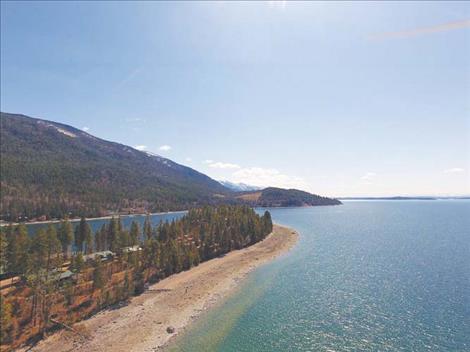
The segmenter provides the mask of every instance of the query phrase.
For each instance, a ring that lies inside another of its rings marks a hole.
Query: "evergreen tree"
[[[7,246],[7,253],[8,271],[22,275],[26,273],[28,268],[29,262],[29,246],[30,240],[28,235],[26,226],[23,224],[19,224],[13,231],[13,227],[11,225],[8,227],[6,232],[8,245]]]
[[[72,243],[74,239],[74,235],[73,228],[72,224],[68,221],[68,219],[63,220],[65,221],[61,221],[60,226],[59,225],[58,237],[61,243],[62,248],[62,252],[66,258],[69,256],[69,252],[70,246]]]
[[[13,317],[12,312],[12,308],[11,304],[6,302],[4,296],[0,294],[0,345],[6,344],[9,341],[13,340],[15,336],[11,336],[10,331],[12,324]]]
[[[82,252],[83,250],[83,244],[86,238],[88,230],[89,231],[91,231],[88,224],[87,225],[86,219],[85,217],[81,217],[79,225],[76,227],[75,232],[75,244],[78,250],[78,251]]]
[[[98,258],[94,263],[93,280],[93,287],[96,289],[102,289],[104,286],[105,280],[103,268],[101,261],[102,260]]]
[[[118,229],[119,226],[118,223],[114,217],[113,216],[107,228],[107,239],[108,247],[112,252],[116,252],[119,246],[118,243],[119,230]]]
[[[8,270],[7,247],[8,247],[7,237],[3,227],[0,227],[0,274],[2,274]]]
[[[137,222],[133,221],[132,220],[130,232],[131,245],[137,245],[139,242],[139,238],[140,230],[139,225]]]
[[[152,238],[152,229],[151,225],[150,216],[147,214],[146,218],[145,218],[143,230],[144,234],[146,239],[149,240]]]
[[[84,239],[85,247],[85,253],[88,254],[92,253],[93,251],[93,238],[92,231],[88,223],[87,223],[85,227]]]

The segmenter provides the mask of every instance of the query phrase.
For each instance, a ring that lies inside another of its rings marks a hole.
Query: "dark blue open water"
[[[470,351],[470,201],[454,201],[350,201],[341,206],[286,209],[271,209],[274,221],[297,229],[301,236],[297,246],[288,254],[258,269],[243,283],[238,292],[219,307],[206,314],[169,349],[176,351],[358,351]]]

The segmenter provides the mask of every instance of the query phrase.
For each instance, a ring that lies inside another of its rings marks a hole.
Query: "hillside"
[[[159,211],[186,209],[194,205],[218,203],[232,192],[206,175],[157,155],[151,155],[121,144],[102,140],[78,129],[62,124],[15,114],[1,113],[1,171],[1,192],[2,200],[1,219],[6,220],[17,220],[19,216],[25,216],[30,219],[47,215],[47,217],[64,217],[68,211],[73,215],[98,216],[117,211],[128,212]]]
[[[341,204],[337,200],[314,195],[303,191],[274,188],[259,190],[251,186],[227,182],[221,183],[199,172],[160,156],[139,151],[131,147],[97,138],[83,131],[64,124],[15,114],[0,113],[1,205],[0,220],[10,221],[57,218],[80,216],[92,217],[120,213],[137,213],[180,210],[200,205],[206,205],[243,203],[253,206],[300,206]]]
[[[336,199],[324,197],[295,189],[285,189],[270,187],[259,191],[249,192],[243,192],[236,197],[254,206],[269,207],[280,207],[303,206],[338,205],[342,203]]]

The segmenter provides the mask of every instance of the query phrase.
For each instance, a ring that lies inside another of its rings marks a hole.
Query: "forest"
[[[2,290],[0,306],[1,322],[1,345],[13,347],[28,340],[42,336],[45,332],[58,327],[59,322],[72,323],[105,307],[143,292],[147,283],[154,283],[164,278],[236,249],[244,248],[260,241],[272,232],[272,220],[268,210],[261,217],[249,206],[225,206],[193,208],[179,220],[161,223],[153,228],[147,216],[142,229],[134,221],[128,230],[123,227],[119,218],[113,218],[94,234],[84,217],[74,229],[69,220],[63,220],[57,228],[51,224],[45,229],[40,229],[30,237],[24,224],[1,227],[0,240],[2,281],[15,283]]]

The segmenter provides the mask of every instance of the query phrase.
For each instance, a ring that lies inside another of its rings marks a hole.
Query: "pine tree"
[[[143,231],[145,236],[147,240],[150,240],[152,237],[152,229],[151,225],[150,216],[147,214],[146,218],[145,218]]]
[[[88,230],[89,231],[91,231],[88,224],[87,223],[85,217],[81,217],[80,222],[76,229],[75,230],[75,244],[78,250],[78,251],[82,252],[83,250],[83,244],[86,238]]]
[[[92,231],[88,223],[86,223],[84,230],[84,235],[85,249],[85,253],[88,254],[92,253],[93,251],[93,238]]]
[[[7,248],[7,253],[8,271],[22,275],[26,273],[29,265],[29,246],[30,240],[28,235],[26,226],[23,224],[19,224],[13,231],[13,227],[10,225],[6,232],[8,245]]]
[[[138,222],[132,221],[131,225],[130,236],[132,245],[136,245],[139,243],[139,239],[140,231]]]
[[[11,304],[6,302],[4,297],[2,294],[0,297],[0,345],[6,344],[7,341],[12,339],[9,333],[12,323],[13,318],[12,313],[12,308]]]
[[[72,224],[67,220],[69,219],[65,219],[63,222],[62,220],[59,227],[58,236],[62,246],[62,252],[66,258],[69,256],[69,252],[70,246],[72,243],[74,239],[74,235],[73,228]]]
[[[3,227],[1,227],[0,230],[0,274],[2,274],[8,270],[7,248],[8,246],[7,237]]]
[[[102,289],[104,286],[105,281],[102,263],[101,264],[101,259],[98,258],[95,262],[94,264],[93,279],[93,287],[96,289]]]

